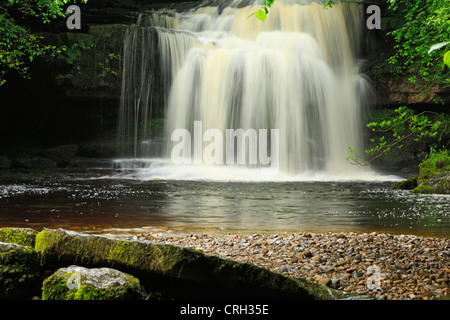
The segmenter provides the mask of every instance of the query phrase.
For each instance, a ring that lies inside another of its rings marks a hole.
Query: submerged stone
[[[58,269],[55,273],[46,279],[43,284],[42,293],[43,300],[131,300],[140,299],[142,296],[139,280],[132,276],[117,270],[109,268],[96,268],[90,269],[78,266],[70,266],[70,267]]]

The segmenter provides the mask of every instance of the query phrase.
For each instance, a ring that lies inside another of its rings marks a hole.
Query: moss
[[[50,276],[46,279],[45,279],[43,283],[42,298],[44,300],[61,300],[63,299],[61,298],[66,296],[69,290],[67,286],[67,280],[63,279],[64,278]]]
[[[20,245],[34,247],[35,245],[35,239],[38,232],[34,230],[26,228],[0,228],[0,242],[15,243]]]
[[[419,171],[418,184],[420,185],[425,184],[433,177],[438,174],[443,173],[450,171],[450,156],[447,150],[445,150],[438,153],[433,153],[425,160],[419,165]]]
[[[97,265],[104,264],[112,266],[117,265],[125,265],[130,267],[163,273],[170,272],[178,264],[187,259],[192,259],[194,254],[194,250],[183,249],[179,247],[148,244],[137,242],[118,241],[98,236],[72,235],[62,230],[44,230],[36,236],[36,250],[41,253],[44,258],[56,259],[70,262],[71,263],[81,263]],[[189,254],[183,254],[189,252]]]
[[[411,191],[411,194],[431,194],[436,193],[436,188],[430,186],[424,185],[422,185],[415,188]]]
[[[436,185],[436,192],[442,194],[450,194],[450,171],[438,181]]]
[[[88,275],[90,269],[84,269],[80,274],[78,267],[60,269],[44,281],[42,289],[42,296],[43,300],[122,300],[137,299],[141,298],[141,294],[140,283],[138,279],[130,275],[113,270],[108,270],[112,273],[111,277],[120,277],[123,282],[110,283],[104,287],[105,283],[101,283],[100,276],[98,280],[96,275]],[[76,284],[71,283],[71,278],[75,275],[79,276]],[[100,285],[94,284],[97,280]],[[110,277],[105,281],[111,281]]]
[[[417,187],[417,181],[418,177],[416,175],[405,180],[398,182],[394,184],[393,189],[402,190],[411,190]]]
[[[28,298],[28,295],[38,288],[38,284],[40,277],[40,273],[38,253],[33,248],[18,245],[4,244],[0,246],[0,299],[17,299]]]

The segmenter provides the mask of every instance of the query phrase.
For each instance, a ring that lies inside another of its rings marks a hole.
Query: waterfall
[[[171,141],[172,132],[181,128],[194,133],[194,122],[201,122],[204,132],[210,129],[225,133],[228,129],[259,130],[278,130],[279,172],[289,176],[310,173],[344,174],[354,172],[357,168],[347,163],[348,146],[363,150],[363,115],[368,84],[358,68],[359,44],[364,25],[362,5],[355,3],[335,3],[331,9],[324,9],[322,3],[310,1],[275,1],[264,22],[248,15],[260,9],[260,3],[236,1],[209,1],[182,12],[164,10],[140,14],[137,26],[130,26],[124,42],[124,70],[121,105],[120,134],[126,139],[123,157],[148,159],[156,158],[169,160],[175,142]],[[164,115],[165,125],[160,137],[152,137],[147,125],[156,114]],[[190,172],[203,172],[207,169],[198,167]],[[161,143],[156,146],[150,145],[155,139]],[[231,168],[220,168],[232,172]]]

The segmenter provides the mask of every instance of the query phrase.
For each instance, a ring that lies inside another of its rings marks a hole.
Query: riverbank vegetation
[[[8,72],[13,71],[17,72],[22,78],[30,79],[30,63],[37,58],[43,56],[48,56],[55,57],[63,52],[66,48],[45,43],[43,35],[39,32],[30,30],[32,25],[46,25],[58,18],[67,16],[63,9],[66,4],[74,1],[66,0],[54,0],[50,1],[46,0],[25,1],[7,0],[0,7],[0,86],[6,84],[6,76]],[[85,2],[88,0],[83,0],[80,2]]]
[[[450,117],[448,111],[443,108],[444,100],[438,95],[430,92],[439,88],[443,91],[450,86],[450,52],[448,48],[450,37],[450,2],[443,0],[391,0],[386,8],[391,16],[384,25],[387,38],[393,40],[394,45],[392,53],[385,63],[392,77],[407,77],[411,84],[420,84],[421,96],[430,96],[435,105],[419,106],[415,105],[401,106],[394,109],[388,107],[382,109],[378,108],[367,120],[367,127],[371,130],[370,140],[365,151],[361,152],[352,147],[349,148],[350,156],[346,159],[354,164],[368,165],[382,158],[394,157],[399,154],[401,149],[409,149],[420,163],[419,168],[421,173],[426,168],[433,168],[426,175],[448,172],[445,165],[441,167],[434,159],[439,159],[439,163],[446,163],[448,159],[448,150],[450,138]],[[419,185],[428,182],[423,179],[419,179]]]

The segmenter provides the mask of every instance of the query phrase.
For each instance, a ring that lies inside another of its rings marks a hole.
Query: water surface
[[[247,233],[260,232],[387,232],[395,234],[413,234],[442,237],[450,237],[450,197],[442,195],[412,195],[407,191],[392,190],[393,181],[268,181],[264,182],[167,180],[142,180],[80,177],[76,178],[67,177],[63,179],[41,179],[16,182],[0,182],[0,226],[30,227],[38,229],[45,228],[63,228],[88,232],[102,232],[113,229],[124,231],[161,229],[188,232]]]

